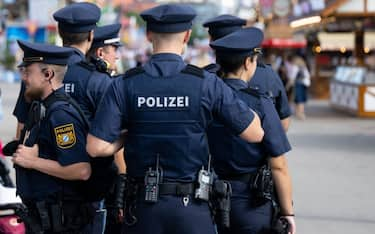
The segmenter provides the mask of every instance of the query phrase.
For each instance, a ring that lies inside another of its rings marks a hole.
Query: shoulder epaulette
[[[257,68],[258,67],[266,68],[266,64],[262,63],[263,62],[258,62],[257,64]]]
[[[250,87],[242,89],[239,90],[248,94],[259,98],[260,97],[265,96],[265,94],[260,91],[259,88],[255,87]]]
[[[204,71],[203,69],[193,65],[189,64],[182,70],[181,69],[181,73],[189,74],[202,78],[204,78]]]
[[[220,65],[218,64],[212,63],[208,65],[207,64],[204,68],[203,66],[203,69],[211,73],[215,73],[216,74],[220,69]]]
[[[132,68],[126,71],[124,75],[122,76],[124,80],[125,79],[126,79],[134,76],[145,72],[145,71],[143,67],[134,67],[136,68]]]
[[[78,65],[87,69],[91,71],[95,71],[96,70],[94,65],[89,63],[85,61],[81,61],[77,63]]]

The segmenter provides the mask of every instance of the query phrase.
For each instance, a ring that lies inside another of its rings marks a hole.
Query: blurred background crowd
[[[101,8],[102,14],[99,25],[103,25],[120,22],[122,26],[120,36],[124,46],[119,48],[118,73],[122,73],[128,69],[144,63],[151,53],[152,49],[145,36],[145,24],[138,15],[139,11],[167,2],[175,2],[188,3],[196,9],[198,16],[194,23],[193,33],[184,57],[187,62],[200,66],[214,62],[213,55],[208,45],[209,41],[207,30],[201,26],[203,21],[221,14],[231,14],[247,20],[247,25],[261,28],[264,32],[265,38],[262,44],[264,55],[263,60],[271,65],[278,72],[291,98],[296,90],[292,88],[298,72],[291,65],[304,66],[309,73],[309,81],[304,82],[311,97],[319,99],[330,99],[332,106],[353,113],[358,116],[375,117],[375,57],[374,53],[375,43],[375,1],[367,0],[234,0],[230,1],[218,0],[87,0],[95,3]],[[0,0],[0,81],[16,82],[21,79],[15,68],[22,55],[16,43],[17,39],[61,45],[61,40],[58,35],[55,22],[51,13],[69,3],[81,1],[65,0]],[[302,114],[299,118],[304,119]]]

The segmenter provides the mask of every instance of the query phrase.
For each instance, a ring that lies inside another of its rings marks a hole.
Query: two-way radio
[[[159,167],[159,154],[157,154],[156,168],[154,170],[150,167],[148,171],[146,172],[145,177],[145,200],[146,202],[155,203],[158,201],[159,191],[159,184],[162,178],[162,173],[160,168]]]

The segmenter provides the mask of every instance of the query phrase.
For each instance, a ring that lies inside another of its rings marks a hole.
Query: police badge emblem
[[[55,128],[54,129],[57,146],[64,149],[69,148],[70,148],[75,145],[76,141],[76,137],[73,124],[68,124],[60,126],[59,126]]]

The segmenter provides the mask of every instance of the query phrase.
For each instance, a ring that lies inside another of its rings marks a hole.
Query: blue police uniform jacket
[[[249,83],[250,86],[253,87],[258,88],[261,92],[266,93],[271,96],[272,96],[276,110],[281,120],[286,118],[291,115],[291,111],[289,105],[288,98],[283,84],[278,74],[274,72],[271,66],[262,63],[258,63],[255,73]]]
[[[186,65],[178,54],[161,53],[152,56],[143,68],[143,72],[131,75],[125,74],[124,78],[119,78],[113,81],[100,105],[90,129],[91,134],[108,142],[113,142],[119,138],[121,129],[128,129],[127,139],[125,143],[127,172],[131,177],[143,177],[149,167],[155,168],[157,155],[163,172],[164,181],[195,182],[199,169],[208,164],[208,146],[205,133],[206,128],[215,115],[219,118],[236,134],[240,134],[251,122],[254,116],[246,104],[236,98],[230,88],[214,75],[197,68],[201,72],[200,75],[185,72]]]
[[[93,64],[81,61],[81,62],[69,66],[63,82],[64,84],[66,94],[67,93],[79,104],[82,110],[85,114],[90,123],[93,118],[98,105],[100,101],[106,90],[111,82],[110,76],[106,73],[98,72]]]
[[[270,98],[255,89],[250,90],[250,93],[243,91],[248,88],[248,84],[244,81],[237,79],[224,79],[224,82],[233,89],[237,96],[242,100],[259,115],[264,131],[264,137],[261,143],[248,143],[232,133],[231,130],[222,125],[219,121],[215,121],[210,127],[208,131],[208,138],[210,150],[213,160],[213,165],[216,173],[220,176],[228,176],[254,172],[265,163],[268,157],[276,157],[288,152],[291,148],[276,111]]]
[[[45,117],[41,120],[39,130],[36,124],[31,130],[29,136],[26,140],[25,145],[31,145],[34,138],[39,147],[39,157],[56,161],[61,165],[64,166],[82,162],[89,162],[90,158],[85,149],[86,141],[87,127],[83,119],[76,109],[72,105],[65,101],[57,101],[47,109]],[[17,179],[17,192],[24,200],[41,200],[45,199],[50,195],[54,195],[60,192],[73,196],[78,194],[76,188],[78,182],[66,181],[35,170],[27,169],[18,166],[16,167]],[[54,91],[57,93],[64,93],[63,88]],[[48,100],[54,94],[51,94],[44,102]]]
[[[68,47],[71,48],[75,51],[74,52],[69,58],[67,65],[69,66],[86,60],[85,55],[78,49],[74,47]]]
[[[24,124],[27,118],[28,111],[30,107],[30,103],[26,102],[24,95],[25,91],[25,86],[23,82],[21,82],[21,86],[17,101],[14,109],[13,114],[17,119],[17,121]],[[70,48],[74,49],[74,52],[69,59],[67,63],[68,67],[76,63],[78,63],[82,61],[85,61],[85,57],[83,53],[79,50],[77,48],[71,47]]]

